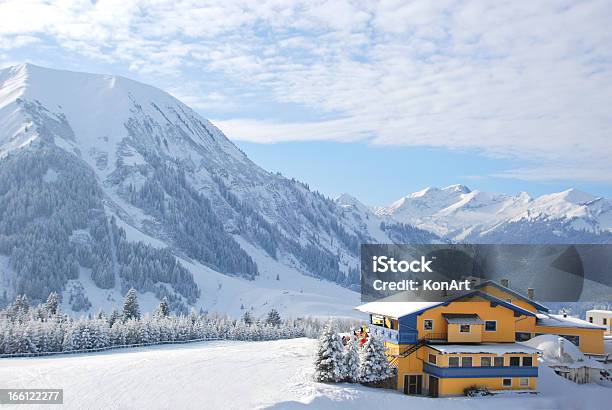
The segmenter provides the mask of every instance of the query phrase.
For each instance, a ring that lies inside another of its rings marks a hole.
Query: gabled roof
[[[446,320],[448,324],[453,324],[480,325],[485,324],[477,314],[467,314],[447,313],[441,314]]]
[[[510,294],[516,298],[528,303],[532,304],[536,309],[544,312],[548,312],[549,308],[535,301],[530,299],[519,293],[496,282],[492,280],[487,280],[475,286],[475,289],[481,289],[487,286],[492,286],[498,288],[498,289]]]
[[[393,317],[398,319],[409,315],[416,315],[435,307],[442,305],[446,305],[452,302],[465,298],[477,296],[499,305],[503,306],[518,313],[528,316],[536,316],[533,312],[529,311],[518,306],[481,291],[477,290],[463,293],[450,297],[446,301],[436,302],[388,302],[382,301],[372,302],[356,307],[356,309],[362,312]]]

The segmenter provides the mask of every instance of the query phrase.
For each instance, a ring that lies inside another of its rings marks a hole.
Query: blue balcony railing
[[[401,329],[400,331],[391,329],[376,325],[370,324],[370,331],[379,336],[383,338],[385,341],[397,344],[413,344],[417,343],[417,332]]]
[[[439,367],[428,363],[424,363],[424,372],[441,378],[483,378],[506,377],[538,377],[538,366],[495,366],[473,367]]]

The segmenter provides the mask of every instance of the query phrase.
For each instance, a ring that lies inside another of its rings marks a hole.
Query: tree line
[[[273,309],[263,318],[255,318],[248,312],[240,319],[217,315],[208,315],[193,311],[186,315],[177,315],[172,313],[167,299],[163,298],[152,315],[141,314],[136,291],[131,288],[127,293],[121,310],[114,309],[108,314],[101,310],[95,316],[74,318],[61,312],[59,306],[59,296],[53,291],[44,303],[31,307],[26,296],[17,296],[13,303],[0,311],[0,354],[47,353],[78,351],[109,348],[130,345],[181,342],[209,339],[256,341],[284,339],[303,337],[312,337],[320,332],[324,324],[318,320],[310,318],[290,319],[282,319],[279,313]]]

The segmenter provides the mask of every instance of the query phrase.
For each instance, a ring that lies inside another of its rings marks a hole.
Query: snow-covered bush
[[[344,348],[340,337],[336,331],[333,323],[331,320],[323,331],[318,341],[318,347],[315,360],[315,380],[321,382],[338,382],[343,380],[345,374],[344,370],[343,355]]]
[[[382,339],[375,334],[370,334],[361,351],[361,356],[359,372],[359,381],[363,383],[375,383],[389,378],[392,374],[385,352],[385,347]]]
[[[465,396],[470,397],[480,397],[484,396],[491,395],[491,393],[486,386],[481,386],[471,385],[473,386],[466,387],[463,392]]]

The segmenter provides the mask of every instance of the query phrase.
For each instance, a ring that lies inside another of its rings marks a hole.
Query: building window
[[[504,378],[503,381],[503,387],[511,387],[512,385],[512,379],[508,378]]]
[[[472,357],[462,357],[461,360],[461,366],[464,367],[472,367]]]
[[[593,323],[593,318],[591,315],[589,318],[589,322],[592,323]]]
[[[510,357],[510,366],[520,366],[520,357]]]
[[[515,340],[519,342],[521,342],[526,341],[531,339],[531,333],[523,332],[516,332],[515,335]]]
[[[580,337],[575,335],[558,335],[566,339],[575,345],[579,347],[580,345]]]
[[[522,366],[533,366],[533,358],[530,356],[526,356],[522,358]]]
[[[496,329],[497,321],[493,320],[487,320],[489,321],[485,321],[485,331],[489,331],[492,332],[496,331]]]
[[[433,330],[434,325],[434,321],[430,319],[425,319],[423,323],[424,330]]]
[[[603,318],[603,325],[607,325],[607,318]]]
[[[529,385],[529,379],[527,378],[520,378],[520,387],[528,387]]]
[[[481,366],[491,366],[491,357],[481,357]]]
[[[504,365],[504,358],[502,357],[494,357],[494,366],[499,367],[505,366]]]
[[[459,357],[449,357],[448,360],[448,366],[451,367],[459,367]]]
[[[460,325],[460,332],[463,333],[470,333],[470,325]]]
[[[433,354],[429,354],[428,357],[428,359],[429,363],[436,364],[437,362],[437,356]]]

